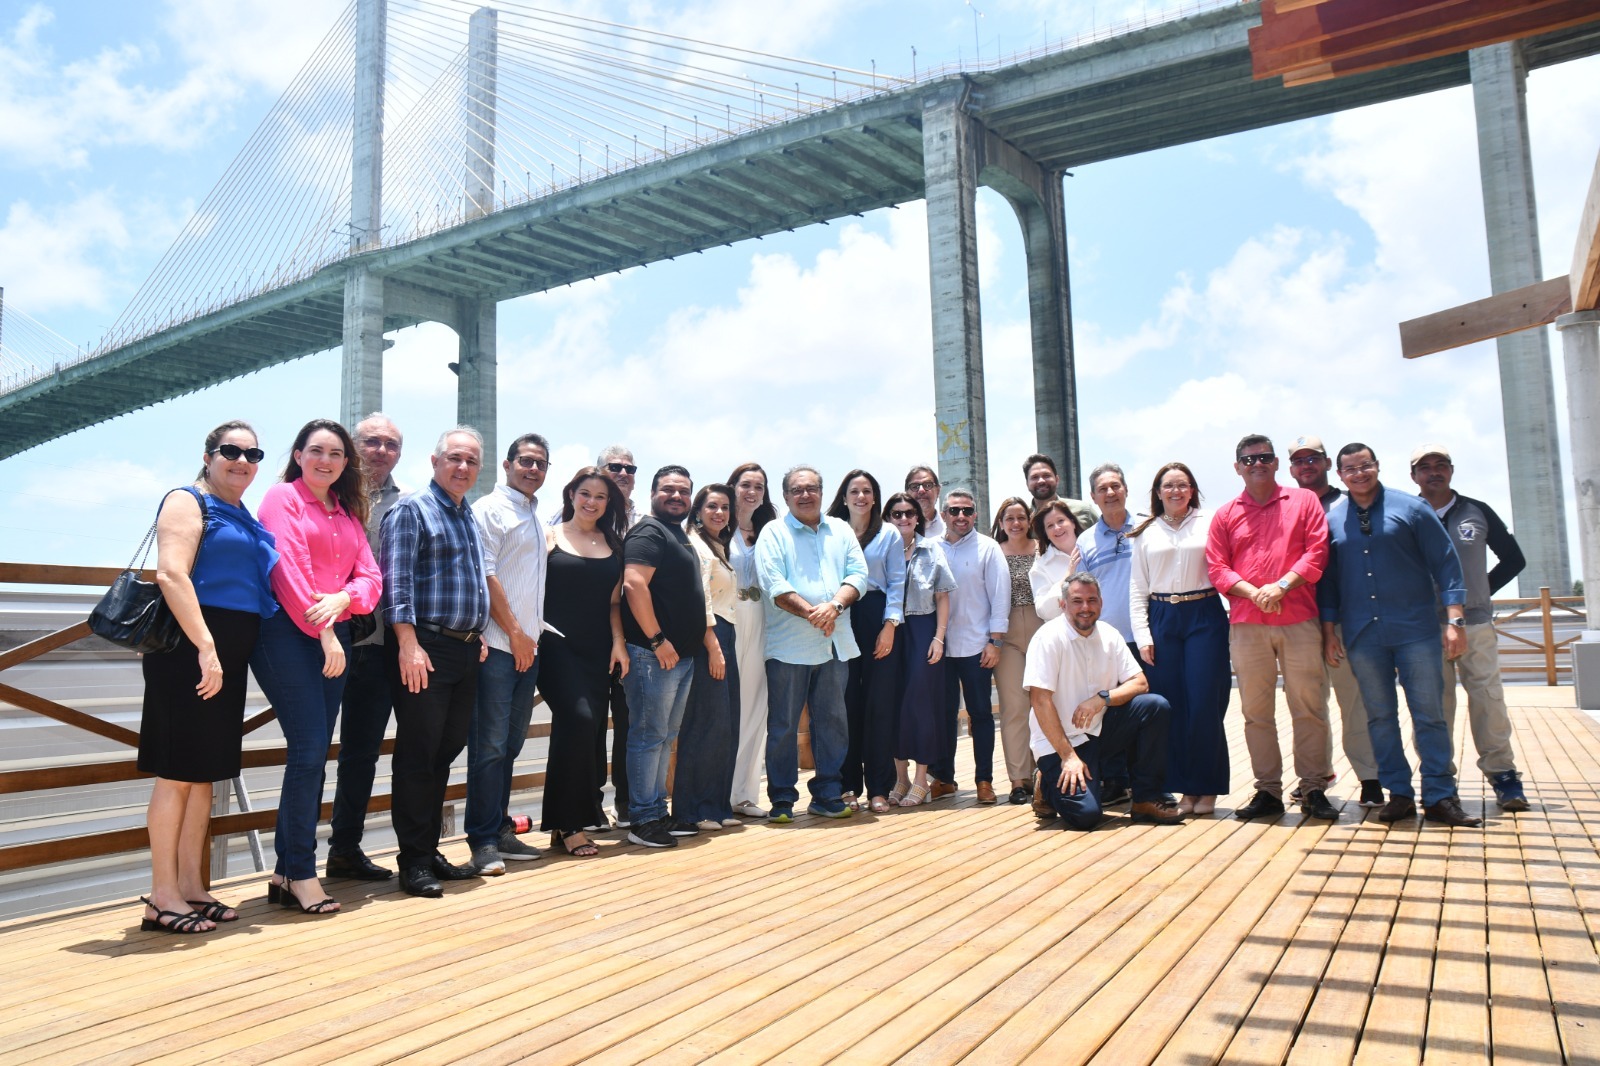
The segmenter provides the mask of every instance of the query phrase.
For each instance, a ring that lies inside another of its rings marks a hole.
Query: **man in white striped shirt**
[[[472,506],[480,529],[492,618],[483,635],[489,655],[480,668],[477,697],[468,744],[468,769],[465,826],[474,868],[479,875],[502,875],[506,861],[539,859],[539,851],[518,839],[508,813],[514,765],[526,738],[535,697],[538,669],[537,654],[542,625],[547,557],[544,524],[538,520],[536,494],[545,480],[550,452],[548,441],[538,433],[524,433],[510,445],[503,465],[505,480]]]

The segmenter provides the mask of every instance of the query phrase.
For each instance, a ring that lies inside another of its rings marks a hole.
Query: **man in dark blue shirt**
[[[1400,735],[1395,677],[1405,691],[1422,778],[1425,820],[1455,826],[1477,826],[1481,821],[1466,814],[1456,796],[1451,739],[1444,719],[1440,635],[1434,605],[1441,600],[1448,615],[1443,653],[1454,660],[1465,649],[1463,607],[1465,592],[1460,563],[1452,543],[1431,507],[1414,495],[1386,491],[1379,479],[1379,465],[1369,445],[1351,443],[1337,453],[1338,471],[1350,495],[1332,506],[1327,516],[1332,548],[1318,591],[1326,660],[1334,666],[1347,654],[1368,712],[1368,725],[1381,784],[1392,795],[1377,817],[1387,823],[1416,815],[1415,789]]]
[[[422,489],[400,499],[384,518],[381,529],[381,566],[385,580],[384,613],[394,638],[390,645],[389,676],[395,703],[396,738],[392,765],[392,820],[398,843],[401,887],[410,895],[442,897],[442,881],[475,878],[473,867],[450,864],[438,851],[443,806],[451,764],[465,747],[476,697],[479,664],[488,652],[480,637],[489,620],[489,596],[478,528],[466,498],[481,471],[482,439],[476,430],[460,425],[441,436],[432,454],[433,479]]]

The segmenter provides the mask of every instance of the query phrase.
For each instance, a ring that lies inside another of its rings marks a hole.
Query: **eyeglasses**
[[[1370,472],[1375,471],[1379,468],[1375,462],[1369,461],[1356,466],[1342,467],[1340,471],[1341,476],[1346,477],[1352,475],[1364,474]]]
[[[514,460],[515,464],[524,470],[535,469],[542,471],[547,470],[549,466],[548,460],[535,458],[530,456],[517,456]]]
[[[974,516],[976,513],[976,508],[972,506],[948,506],[946,509],[949,514],[957,517]]]
[[[260,447],[245,448],[232,444],[225,443],[217,446],[211,454],[220,454],[225,460],[236,461],[242,457],[250,464],[258,464],[264,459],[265,453]]]
[[[1371,535],[1372,531],[1371,516],[1369,510],[1362,510],[1358,508],[1357,511],[1361,533]]]
[[[796,497],[809,496],[816,496],[820,494],[820,486],[802,485],[792,485],[788,491],[788,495]]]
[[[359,443],[364,447],[382,451],[400,453],[402,447],[400,440],[371,436],[360,438]]]
[[[926,481],[908,483],[906,487],[908,491],[915,493],[923,493],[931,491],[936,491],[939,487],[938,482]]]
[[[614,474],[625,474],[631,476],[636,474],[638,469],[637,465],[617,462],[605,463],[605,467],[608,471]]]
[[[1293,458],[1289,459],[1291,467],[1300,466],[1313,466],[1319,464],[1326,458],[1323,454],[1318,453],[1311,455]]]
[[[1240,464],[1248,468],[1257,465],[1269,465],[1275,462],[1277,458],[1275,454],[1271,453],[1262,453],[1264,454],[1244,455],[1239,458]]]
[[[913,520],[917,517],[917,512],[911,510],[899,509],[894,511],[889,512],[888,517],[892,520],[904,519]]]

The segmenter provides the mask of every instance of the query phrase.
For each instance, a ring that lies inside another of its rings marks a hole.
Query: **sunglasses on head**
[[[1266,453],[1262,454],[1246,455],[1241,456],[1239,462],[1247,468],[1257,465],[1269,465],[1275,462],[1277,457],[1274,453]]]
[[[976,508],[972,506],[950,506],[946,509],[951,516],[974,516],[976,513]]]
[[[263,450],[258,447],[245,448],[232,444],[219,444],[212,454],[220,454],[225,460],[236,461],[242,457],[250,464],[259,464],[264,458],[265,454]]]
[[[617,462],[605,463],[606,470],[615,474],[620,474],[635,475],[638,469],[637,465]]]

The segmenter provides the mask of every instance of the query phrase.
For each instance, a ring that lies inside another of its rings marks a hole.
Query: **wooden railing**
[[[141,826],[0,847],[0,872],[60,862],[142,850],[150,844],[146,827]],[[77,764],[0,772],[0,795],[73,788],[134,780],[149,776],[138,770],[135,757],[89,761]],[[0,682],[1,701],[136,750],[138,733],[54,701]],[[0,584],[21,584],[108,587],[122,571],[116,568],[0,563]],[[0,673],[92,635],[86,622],[79,622],[0,654]],[[273,828],[277,813],[276,807],[216,815],[209,826],[213,839]],[[285,746],[247,748],[242,754],[242,767],[255,768],[286,765]],[[511,783],[514,792],[543,786],[544,772],[517,774]],[[245,720],[243,728],[247,736],[276,718],[270,706]],[[368,814],[391,809],[390,793],[373,794]],[[458,801],[466,796],[465,782],[449,786],[445,799]],[[531,723],[529,738],[549,736],[549,722]],[[393,739],[383,741],[381,754],[392,754]],[[327,755],[330,761],[338,758],[339,744],[332,744]],[[322,803],[321,819],[331,816],[331,803]],[[212,839],[203,844],[211,852]],[[144,575],[153,581],[153,571]]]
[[[1494,599],[1493,625],[1502,641],[1500,648],[1500,668],[1502,673],[1543,673],[1546,685],[1557,686],[1561,667],[1557,654],[1579,638],[1579,632],[1557,640],[1554,630],[1558,620],[1577,624],[1580,629],[1586,624],[1582,596],[1551,596],[1549,587],[1541,587],[1539,597]],[[1532,640],[1508,629],[1508,623],[1528,616],[1536,611],[1541,627],[1539,640]],[[1503,644],[1506,639],[1514,643],[1510,648]],[[1538,656],[1536,662],[1526,661]]]

